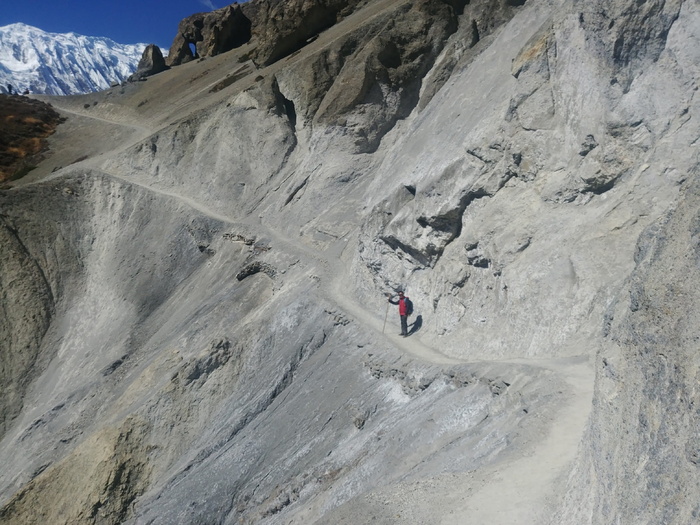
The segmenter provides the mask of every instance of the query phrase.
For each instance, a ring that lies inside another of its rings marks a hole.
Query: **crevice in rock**
[[[487,269],[491,266],[491,261],[487,258],[481,255],[476,255],[472,256],[468,256],[467,258],[469,265],[478,268]]]
[[[471,35],[471,40],[469,46],[470,48],[475,46],[480,40],[481,39],[478,27],[477,21],[473,18],[471,25],[472,30]]]
[[[213,255],[217,252],[216,251],[210,248],[209,245],[202,244],[198,245],[198,250],[202,253],[209,256]]]
[[[594,195],[600,195],[612,189],[619,178],[619,175],[603,182],[589,183],[587,187],[582,190],[582,193],[590,193]]]
[[[579,152],[580,156],[584,157],[599,145],[592,134],[588,134],[585,138],[581,145],[581,148]]]
[[[300,184],[295,187],[287,198],[284,204],[284,206],[288,205],[294,198],[298,193],[301,190],[305,187],[309,179],[308,175]]]
[[[118,368],[122,366],[129,356],[125,355],[120,358],[116,360],[109,365],[103,369],[102,374],[104,377],[110,375],[115,372]]]
[[[387,41],[385,46],[381,48],[377,54],[377,58],[384,67],[388,69],[395,69],[401,66],[402,61],[401,59],[401,55],[395,43],[391,41]]]
[[[430,227],[435,230],[450,234],[449,235],[440,251],[440,255],[445,247],[461,235],[462,227],[462,218],[466,210],[475,200],[493,195],[482,188],[465,193],[459,200],[458,206],[442,214],[432,217],[420,217],[416,220],[424,227]]]
[[[294,102],[286,98],[282,94],[282,102],[287,116],[293,129],[296,129],[297,117]]]
[[[286,97],[281,91],[278,83],[277,78],[273,78],[271,85],[271,89],[274,97],[278,114],[286,116],[293,131],[296,131],[297,118],[297,114],[294,102]]]
[[[183,367],[174,375],[173,380],[184,379],[184,385],[186,386],[198,380],[203,377],[205,378],[218,369],[226,365],[234,354],[231,343],[228,338],[224,338],[211,342],[211,347],[207,355],[192,362],[188,363]]]
[[[430,247],[434,245],[429,245],[423,252],[403,242],[391,235],[388,236],[381,236],[380,239],[388,245],[391,249],[395,251],[398,249],[405,253],[421,265],[427,267],[433,266],[432,256],[436,255],[438,252]]]

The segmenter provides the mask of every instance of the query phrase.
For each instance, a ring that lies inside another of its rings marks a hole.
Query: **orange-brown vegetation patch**
[[[47,148],[46,138],[53,133],[62,119],[52,106],[43,102],[22,96],[12,95],[0,95],[0,182],[11,180],[28,171],[39,160],[41,155]]]

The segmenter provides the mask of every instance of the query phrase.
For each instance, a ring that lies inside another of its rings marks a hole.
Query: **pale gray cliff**
[[[51,154],[32,174],[0,191],[0,356],[1,362],[0,520],[4,523],[294,523],[691,524],[700,514],[698,347],[698,183],[700,7],[696,1],[422,0],[373,0],[324,3],[298,0],[281,19],[282,2],[259,2],[247,11],[255,24],[233,50],[189,61],[139,83],[92,95],[50,100],[68,119],[51,139]],[[384,294],[404,289],[416,305],[409,338],[398,338],[398,316]],[[308,26],[323,29],[310,38],[296,24],[328,12]],[[274,28],[295,41],[276,42]]]

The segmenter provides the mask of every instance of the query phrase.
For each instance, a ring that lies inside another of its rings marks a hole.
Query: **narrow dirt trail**
[[[257,232],[257,236],[270,238],[277,249],[300,259],[312,266],[320,279],[320,291],[323,296],[363,326],[371,328],[376,338],[385,339],[388,344],[398,347],[408,355],[437,365],[453,365],[470,361],[456,359],[443,354],[439,351],[424,344],[416,338],[404,338],[398,335],[394,336],[388,335],[396,330],[397,316],[394,306],[389,313],[390,318],[384,330],[384,319],[378,317],[353,300],[351,296],[341,291],[349,287],[349,280],[344,262],[338,257],[334,257],[326,252],[321,252],[301,242],[292,242],[276,231],[256,221],[239,220],[214,211],[203,204],[185,195],[152,186],[100,169],[104,175],[141,187],[151,192],[178,200],[189,207],[210,218],[233,225],[243,225]]]
[[[511,359],[498,362],[544,368],[553,372],[569,385],[568,392],[563,396],[558,413],[547,424],[544,438],[529,443],[529,454],[510,461],[499,463],[478,471],[478,481],[469,473],[456,477],[430,505],[450,510],[441,517],[441,523],[456,525],[464,523],[489,523],[493,525],[538,525],[546,522],[547,507],[561,492],[561,479],[575,457],[592,405],[594,374],[586,359]],[[354,301],[351,295],[343,292],[350,286],[347,264],[342,260],[342,249],[321,251],[301,242],[294,242],[257,220],[236,219],[211,210],[207,205],[180,193],[157,187],[102,169],[99,157],[86,160],[82,165],[128,184],[136,185],[156,194],[174,199],[203,215],[230,225],[243,226],[272,241],[273,248],[299,259],[318,275],[320,294],[360,325],[378,342],[395,347],[410,357],[435,365],[447,367],[475,362],[450,357],[415,337],[403,338],[395,334],[398,320],[395,307],[390,307],[389,319],[384,330],[384,312],[373,312]],[[124,141],[110,146],[122,150],[154,133],[149,127],[130,125],[61,108],[65,111],[129,129]],[[61,177],[60,172],[42,180]],[[426,494],[417,494],[418,500]]]
[[[537,441],[530,453],[513,460],[488,467],[479,473],[481,479],[476,487],[472,479],[464,480],[463,492],[471,495],[454,506],[450,515],[439,522],[445,525],[463,525],[467,516],[469,523],[488,523],[492,525],[541,525],[548,524],[566,485],[566,477],[570,466],[575,459],[592,407],[594,376],[593,370],[585,358],[573,360],[542,360],[526,361],[530,365],[541,366],[554,371],[567,382],[569,389],[556,414],[552,415],[551,422],[543,439]]]
[[[127,124],[116,120],[112,120],[102,117],[96,115],[92,115],[72,109],[66,104],[61,105],[60,101],[52,101],[53,105],[59,110],[64,113],[67,113],[79,117],[98,121],[128,129],[130,129],[141,134],[143,139],[156,131],[153,128],[142,125]]]

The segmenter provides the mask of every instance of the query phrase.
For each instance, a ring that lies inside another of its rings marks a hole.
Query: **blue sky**
[[[0,11],[0,26],[21,22],[51,33],[65,33],[72,32],[88,36],[96,36],[107,37],[121,44],[154,43],[167,50],[175,37],[179,21],[194,13],[209,11],[229,5],[235,0],[121,0],[117,1],[57,0],[2,0]]]

